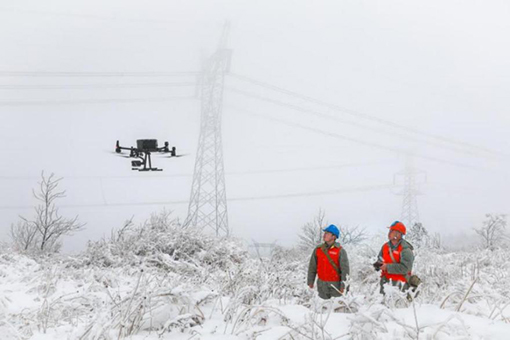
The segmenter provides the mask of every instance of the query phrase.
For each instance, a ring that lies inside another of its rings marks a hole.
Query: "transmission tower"
[[[276,240],[272,243],[261,243],[256,241],[252,239],[253,245],[248,246],[251,248],[255,248],[258,258],[262,258],[263,256],[261,255],[260,248],[267,249],[266,255],[271,255],[273,251],[276,246]]]
[[[394,184],[397,185],[403,186],[403,190],[397,194],[403,195],[401,220],[406,226],[411,227],[416,223],[420,221],[417,200],[417,196],[422,194],[419,190],[419,185],[425,183],[426,179],[426,173],[415,168],[411,156],[406,156],[405,169],[401,172],[394,175]]]
[[[205,63],[202,74],[200,90],[201,100],[201,124],[199,140],[192,185],[187,219],[183,225],[186,227],[212,228],[217,235],[228,236],[229,232],[223,158],[221,131],[221,118],[225,75],[229,69],[232,51],[226,48],[230,24],[226,23],[223,29],[218,49]]]

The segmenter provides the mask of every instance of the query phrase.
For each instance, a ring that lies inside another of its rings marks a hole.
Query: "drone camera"
[[[130,163],[132,163],[132,167],[139,167],[143,165],[143,162],[138,160],[133,161]]]

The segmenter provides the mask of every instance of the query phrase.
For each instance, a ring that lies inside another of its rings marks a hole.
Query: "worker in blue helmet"
[[[307,282],[309,287],[313,289],[316,276],[318,276],[317,285],[319,296],[324,299],[329,299],[332,297],[341,296],[345,290],[345,282],[350,272],[348,259],[346,251],[337,241],[340,237],[340,231],[336,225],[330,225],[324,229],[323,239],[324,243],[316,247],[312,254],[309,265]]]

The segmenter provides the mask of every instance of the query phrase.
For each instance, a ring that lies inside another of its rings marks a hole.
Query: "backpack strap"
[[[331,258],[328,252],[325,248],[327,248],[324,246],[319,247],[326,256],[329,262],[335,270],[339,275],[341,281],[341,271],[339,268]],[[339,246],[339,259],[340,261],[340,256],[342,248],[343,247]]]
[[[390,257],[392,261],[392,263],[400,263],[396,261],[393,255],[393,251],[391,247],[391,244],[388,243],[388,248]],[[396,249],[398,249],[398,247],[402,244],[400,243],[398,244]]]
[[[393,263],[397,263],[393,255],[393,249],[392,251],[391,246],[388,247],[389,251],[389,254],[391,258],[392,262]]]

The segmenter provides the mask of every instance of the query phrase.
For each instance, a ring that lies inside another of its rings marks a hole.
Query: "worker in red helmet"
[[[384,285],[389,282],[395,286],[399,286],[402,290],[406,290],[410,287],[408,281],[412,274],[412,268],[414,260],[413,247],[410,243],[403,239],[403,237],[406,233],[406,227],[401,221],[395,221],[389,228],[388,237],[389,241],[383,245],[379,254],[378,261],[374,265],[376,270],[381,270],[380,291],[384,295]]]

